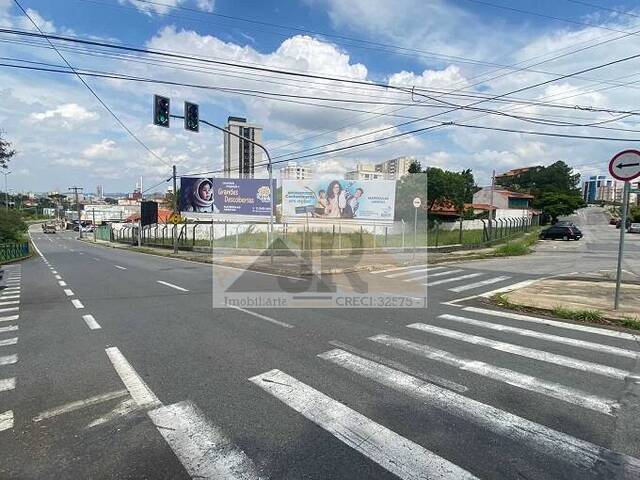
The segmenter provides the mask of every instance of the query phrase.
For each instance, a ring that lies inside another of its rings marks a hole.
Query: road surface
[[[616,232],[586,212],[583,242],[548,242],[536,256],[441,266],[424,273],[419,267],[362,275],[372,292],[380,295],[427,283],[428,308],[258,309],[213,308],[212,280],[225,273],[223,268],[80,243],[71,233],[32,235],[40,255],[7,268],[7,284],[0,294],[0,478],[23,479],[182,479],[195,478],[256,479],[623,479],[640,478],[639,404],[640,346],[635,334],[496,311],[474,299],[452,304],[457,300],[559,271],[611,268],[610,253]],[[271,288],[279,278],[255,272],[244,272],[243,279],[261,288]],[[337,278],[335,282],[347,289],[349,279]]]

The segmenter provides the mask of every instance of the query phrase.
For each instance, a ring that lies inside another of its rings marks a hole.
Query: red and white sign
[[[629,181],[634,179],[640,175],[640,151],[634,150],[625,150],[615,155],[609,163],[609,171],[612,177],[618,180],[625,181]]]

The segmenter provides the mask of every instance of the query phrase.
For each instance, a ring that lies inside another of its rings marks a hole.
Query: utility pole
[[[493,208],[494,199],[495,179],[495,170],[493,170],[492,173],[491,187],[490,196],[489,222],[489,240],[491,240],[493,236],[493,221],[495,216]]]
[[[6,171],[2,171],[3,176],[4,174],[5,182],[5,209],[8,213],[8,204],[9,206],[8,194],[7,177],[10,173],[11,175],[11,171],[5,172]]]
[[[139,186],[140,190],[140,213],[138,225],[138,247],[142,247],[142,227],[143,229],[142,220],[142,214],[143,192],[143,178],[144,177],[140,176],[140,182]]]
[[[79,238],[81,239],[83,238],[82,231],[81,221],[79,200],[78,191],[82,191],[84,189],[81,187],[73,186],[68,188],[69,191],[74,191],[77,213],[78,228],[79,234]]]
[[[173,189],[173,211],[174,215],[177,214],[178,203],[177,192],[176,168],[174,164],[172,167]],[[178,224],[174,223],[174,234],[173,236],[174,254],[178,254],[178,242],[177,229],[177,225]]]

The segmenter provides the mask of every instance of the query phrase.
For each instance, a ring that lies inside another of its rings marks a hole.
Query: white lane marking
[[[476,478],[468,472],[445,459],[426,449],[328,396],[279,370],[272,370],[250,378],[249,380],[337,438],[344,443],[400,478],[414,480],[420,478],[445,480],[472,479]]]
[[[228,307],[233,308],[253,316],[285,328],[293,328],[293,325],[277,320],[255,312],[245,309],[241,307],[231,305]]]
[[[427,272],[428,270],[432,270],[434,269],[422,268],[417,268],[419,269],[414,269],[397,273],[386,275],[384,275],[384,278],[390,278],[390,279],[417,274]]]
[[[18,358],[17,354],[10,354],[12,355],[0,356],[0,366],[4,365],[8,365],[17,363],[18,359]]]
[[[542,280],[545,278],[539,278],[535,279],[532,279],[519,282],[487,292],[483,293],[479,296],[487,298],[491,298],[490,297],[500,293],[504,293],[529,286],[534,283],[540,280]]]
[[[20,303],[19,300],[12,300],[10,301],[0,302],[0,306],[16,304],[18,304]],[[1,298],[0,296],[0,300],[4,300],[6,298]]]
[[[20,328],[16,325],[10,325],[12,326],[0,327],[0,333],[4,333],[12,331],[16,331]]]
[[[13,428],[13,412],[14,411],[10,410],[0,414],[0,431],[8,430],[9,429]]]
[[[432,383],[438,384],[446,388],[462,393],[468,391],[468,388],[465,386],[435,375],[416,370],[398,362],[352,346],[339,341],[334,340],[327,342],[333,346],[345,350],[378,363],[383,364],[400,371],[404,372]]]
[[[421,401],[440,410],[446,414],[453,415],[481,428],[487,429],[497,435],[507,438],[542,454],[556,458],[582,470],[591,471],[598,465],[613,468],[610,462],[615,462],[617,467],[621,466],[625,473],[621,478],[637,478],[640,473],[640,459],[617,453],[600,446],[571,436],[494,407],[426,382],[406,374],[338,349],[318,355],[322,358],[369,379]]]
[[[105,351],[119,376],[134,400],[140,406],[153,406],[161,404],[155,395],[133,368],[117,347],[108,347]]]
[[[420,268],[420,267],[424,268],[429,266],[427,264],[423,264],[421,265],[413,265],[398,267],[390,268],[382,270],[375,271],[369,272],[373,274],[378,274],[402,270]]]
[[[121,417],[127,416],[129,414],[143,409],[130,397],[121,401],[111,410],[105,414],[91,421],[85,428],[92,428],[109,422]]]
[[[61,280],[59,281],[58,282],[59,286],[65,287],[66,285],[67,287],[67,283]]]
[[[0,313],[8,312],[12,311],[16,311],[19,310],[19,307],[7,307],[9,308],[4,308],[0,309]]]
[[[113,266],[116,268],[122,270],[126,270],[127,268],[122,266],[116,265]]]
[[[76,309],[83,309],[84,307],[84,306],[81,301],[77,299],[73,299],[72,302],[72,303]]]
[[[19,315],[13,315],[9,316],[1,316],[0,318],[0,322],[9,321],[14,321],[19,319]]]
[[[5,346],[13,345],[17,344],[18,340],[18,337],[15,337],[7,339],[1,340],[0,341],[0,347]]]
[[[84,255],[84,252],[78,252],[79,255]]]
[[[58,280],[62,280],[62,277],[59,275],[55,275],[55,278]]]
[[[639,336],[634,334],[601,328],[582,325],[536,317],[515,313],[485,309],[476,307],[465,307],[461,310],[477,313],[500,317],[510,319],[552,326],[572,330],[619,338],[636,341],[640,338]]]
[[[94,257],[93,256],[93,260],[98,261],[100,261],[100,258]]]
[[[129,394],[128,391],[124,389],[94,396],[83,400],[71,402],[55,408],[41,412],[40,414],[33,418],[33,422],[38,422],[63,414],[78,410],[90,406],[121,397]]]
[[[469,284],[448,289],[451,291],[456,292],[460,292],[499,282],[507,280],[512,277],[508,276],[499,276]]]
[[[157,283],[162,284],[169,287],[173,288],[180,291],[188,292],[188,290],[184,288],[167,282],[158,280]]]
[[[3,289],[2,292],[11,293],[19,293],[20,289],[20,287],[11,286]]]
[[[462,275],[457,277],[453,277],[433,282],[430,282],[424,285],[428,287],[430,286],[434,286],[442,284],[449,283],[470,278],[474,278],[484,274],[481,273],[471,273],[473,274]]]
[[[58,272],[54,270],[52,270],[53,275],[54,274],[57,274]]]
[[[101,329],[101,327],[92,315],[88,314],[89,315],[83,315],[83,319],[89,328],[93,330],[97,329]]]
[[[70,289],[64,289],[64,293],[68,296],[73,296],[74,294],[72,290]]]
[[[153,422],[192,478],[242,480],[259,479],[260,477],[253,463],[247,455],[230,441],[219,428],[211,424],[202,412],[192,402],[184,401],[178,403],[157,408],[146,413]]]
[[[631,375],[631,372],[608,366],[551,353],[544,351],[493,340],[478,336],[466,334],[460,332],[424,324],[417,323],[415,324],[407,325],[407,327],[462,341],[468,343],[479,345],[500,351],[566,367],[591,373],[594,373],[622,380]]]
[[[369,340],[426,358],[444,363],[448,365],[523,389],[544,395],[585,408],[609,415],[613,415],[615,409],[620,408],[620,404],[614,400],[596,396],[583,391],[504,368],[478,361],[459,357],[449,352],[388,335],[377,335],[369,338]]]
[[[76,251],[70,248],[67,249],[71,252],[75,252]]]
[[[18,294],[12,294],[8,295],[4,294],[0,294],[0,300],[8,300],[19,299],[20,295]]]
[[[438,277],[450,275],[456,273],[462,272],[464,270],[460,269],[454,269],[446,271],[436,273],[434,274],[429,274],[424,278],[433,277]]]
[[[572,346],[619,356],[636,359],[640,356],[640,352],[630,350],[612,346],[600,344],[583,340],[579,340],[572,338],[549,334],[536,331],[476,320],[461,316],[447,314],[443,314],[438,317],[444,319],[488,329],[496,331],[512,333],[518,335]]]
[[[16,379],[15,377],[11,377],[13,378],[0,379],[0,392],[6,391],[13,390],[15,389]]]

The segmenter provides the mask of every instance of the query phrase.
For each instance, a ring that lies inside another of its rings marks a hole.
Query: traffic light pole
[[[177,207],[178,203],[177,192],[176,167],[174,164],[172,167],[173,189],[173,213],[176,214],[177,212]],[[173,248],[174,254],[178,254],[178,241],[177,228],[177,224],[174,224],[173,239]]]
[[[267,233],[270,252],[270,260],[272,264],[274,259],[273,240],[274,212],[274,205],[275,189],[273,185],[273,181],[272,162],[270,154],[264,145],[246,137],[237,134],[229,130],[202,119],[198,121],[213,128],[245,141],[258,147],[264,152],[268,159],[269,185],[271,191],[270,198],[270,215],[268,233]],[[170,115],[171,118],[184,119],[184,116]],[[174,172],[174,186],[175,184],[175,170]]]

